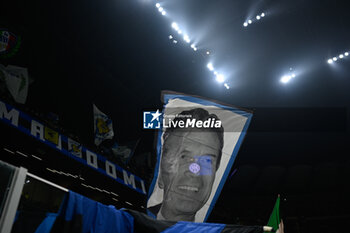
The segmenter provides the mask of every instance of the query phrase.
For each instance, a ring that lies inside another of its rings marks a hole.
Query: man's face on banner
[[[205,204],[211,194],[212,186],[214,181],[218,158],[221,154],[219,137],[217,133],[207,130],[202,131],[198,130],[187,131],[179,130],[175,130],[169,134],[164,143],[161,165],[161,176],[160,185],[164,190],[164,198],[161,210],[161,214],[167,219],[172,220],[188,220],[183,216],[195,215],[198,210]]]

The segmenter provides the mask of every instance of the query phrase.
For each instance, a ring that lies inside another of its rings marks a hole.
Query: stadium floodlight
[[[228,84],[226,83],[223,85],[227,88],[225,89],[229,89],[230,88]]]
[[[211,52],[207,51],[206,54],[209,55],[210,53]]]
[[[340,59],[344,58],[344,56],[345,55],[341,54],[339,56]]]
[[[337,57],[333,57],[333,61],[337,61]]]
[[[218,75],[218,72],[216,71],[214,71],[214,75]]]
[[[350,54],[347,52],[345,52],[344,55],[347,56]]]
[[[328,62],[330,64],[334,63],[333,62],[333,60],[332,59],[328,59],[327,63]]]
[[[195,48],[195,44],[191,44],[191,48],[195,49],[193,48]]]
[[[158,9],[160,7],[160,3],[156,3],[155,7],[156,6]]]
[[[287,83],[291,80],[292,76],[286,75],[282,76],[283,77],[279,80],[283,83]]]
[[[181,36],[182,32],[181,29],[180,31],[179,29],[178,32]]]
[[[176,44],[177,42],[177,40],[173,40],[173,43]]]
[[[187,43],[190,43],[190,40],[187,34],[185,34],[183,38]]]
[[[172,35],[169,35],[169,38],[170,40],[174,38],[173,37]]]
[[[166,15],[166,11],[162,11],[161,13],[164,17]]]
[[[212,70],[213,72],[214,68],[212,64],[213,63],[209,63],[208,62],[207,67],[211,72]]]
[[[248,20],[248,23],[251,24],[252,24],[252,20]]]
[[[159,12],[163,12],[161,11],[165,10],[161,7],[158,8]]]
[[[264,11],[262,14],[261,12],[261,17],[264,17],[265,15]]]
[[[177,32],[179,29],[179,27],[177,23],[175,22],[174,21],[171,25],[173,29],[174,28]]]
[[[294,78],[295,78],[296,75],[294,73],[291,75],[293,79]]]
[[[198,51],[197,50],[196,46],[195,48],[193,48],[194,51]]]
[[[244,22],[243,26],[246,27],[248,26],[248,23],[246,22]]]
[[[256,17],[257,20],[260,20],[261,17],[258,15]]]
[[[218,74],[217,76],[216,74],[216,81],[220,83],[223,83],[225,80],[224,76],[222,74]]]

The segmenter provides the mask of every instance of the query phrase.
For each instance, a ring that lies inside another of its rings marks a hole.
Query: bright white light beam
[[[187,43],[190,43],[190,40],[188,35],[186,33],[183,38]]]
[[[177,23],[175,22],[174,21],[171,25],[173,29],[174,28],[177,32],[179,29],[179,27]]]
[[[212,64],[213,63],[209,63],[208,62],[207,67],[211,72],[212,70],[213,72],[214,68]]]
[[[225,81],[225,77],[221,74],[217,74],[219,75],[216,75],[216,81],[220,83],[223,83]]]
[[[285,75],[279,80],[283,83],[288,83],[292,78],[293,77],[289,75]]]

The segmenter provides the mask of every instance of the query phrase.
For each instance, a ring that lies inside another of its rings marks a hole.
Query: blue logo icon
[[[143,128],[146,129],[160,129],[161,123],[161,117],[162,113],[158,112],[160,111],[158,110],[155,112],[143,112]]]

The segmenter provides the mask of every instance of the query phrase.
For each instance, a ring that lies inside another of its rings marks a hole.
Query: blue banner
[[[39,121],[24,113],[8,104],[0,101],[0,120],[5,123],[21,131],[26,134],[31,136],[52,148],[73,159],[91,168],[136,191],[142,194],[146,195],[145,185],[144,181],[140,178],[108,160],[103,156],[92,151],[76,142],[70,138],[65,136],[46,126]]]

